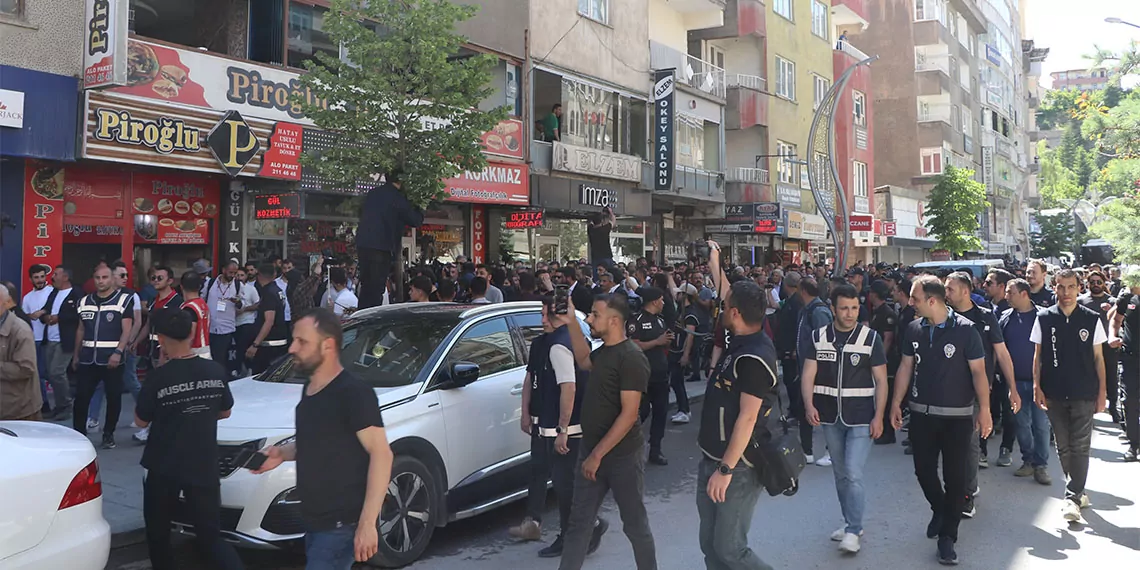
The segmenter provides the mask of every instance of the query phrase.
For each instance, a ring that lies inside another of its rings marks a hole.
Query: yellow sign
[[[95,108],[96,126],[92,136],[98,140],[150,147],[162,154],[169,154],[176,150],[187,152],[196,152],[201,151],[199,130],[189,126],[181,120],[167,117],[160,117],[156,120],[136,119],[128,111],[102,108]]]

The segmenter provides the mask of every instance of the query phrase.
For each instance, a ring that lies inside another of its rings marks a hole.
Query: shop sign
[[[710,224],[705,226],[705,234],[726,233],[752,233],[754,229],[754,224]]]
[[[725,212],[724,221],[727,223],[751,223],[755,220],[753,203],[730,203],[725,205]]]
[[[892,237],[897,235],[897,226],[896,222],[890,221],[891,222],[885,221],[882,224],[882,234],[885,236]]]
[[[23,128],[24,112],[24,92],[0,89],[0,127],[8,127],[19,129]]]
[[[803,213],[802,218],[801,239],[808,240],[822,240],[826,239],[828,230],[825,219],[821,216],[813,214],[809,214]]]
[[[65,173],[64,169],[42,163],[27,161],[25,165],[24,194],[22,267],[27,268],[34,264],[43,264],[53,268],[62,262],[62,250],[63,236],[62,231],[63,217]],[[31,281],[24,273],[22,290],[31,290]]]
[[[987,194],[992,195],[994,192],[994,147],[990,146],[983,146],[982,150],[983,168],[983,179],[986,189]]]
[[[986,59],[991,63],[996,66],[1001,67],[1002,62],[1002,58],[998,49],[994,46],[990,44],[985,44],[986,52]]]
[[[262,163],[257,175],[262,177],[298,181],[302,179],[302,168],[300,164],[300,157],[302,153],[304,136],[304,129],[301,125],[283,122],[279,122],[274,125],[273,130],[269,137],[269,146],[262,158]]]
[[[121,243],[123,231],[121,225],[95,225],[73,224],[64,224],[63,229],[64,234],[68,237],[68,241],[88,243],[107,243],[116,244]]]
[[[231,177],[236,176],[260,151],[261,147],[260,142],[238,111],[230,110],[225,113],[220,121],[211,129],[206,137],[207,145],[214,156]]]
[[[754,216],[754,231],[757,233],[778,233],[780,223],[782,220],[780,204],[771,202],[753,204]]]
[[[855,232],[872,232],[874,218],[870,215],[853,214],[849,216],[850,221],[849,226],[850,231]]]
[[[667,191],[672,189],[672,185],[674,169],[674,136],[675,110],[674,106],[675,90],[675,68],[656,70],[654,76],[655,85],[654,89],[655,123],[653,136],[655,147],[654,170],[655,174],[654,189],[658,191]]]
[[[68,216],[78,215],[93,218],[124,219],[124,195],[129,193],[130,179],[121,172],[86,169],[74,166],[68,168],[64,189],[64,213]]]
[[[205,219],[183,219],[179,220],[165,217],[158,218],[148,215],[135,216],[135,232],[145,240],[151,240],[160,245],[204,245],[211,242],[209,221]]]
[[[296,218],[301,217],[301,196],[296,193],[284,193],[280,194],[262,194],[253,196],[254,219],[273,219]]]
[[[810,181],[810,177],[807,165],[801,165],[799,170],[800,174],[800,185],[801,189],[807,190],[811,189]]]
[[[785,212],[785,225],[786,231],[785,236],[790,239],[802,239],[803,218],[803,214],[799,212],[790,210]]]
[[[579,203],[585,206],[616,209],[618,202],[618,193],[615,189],[584,183],[579,186]]]
[[[930,252],[932,261],[950,261],[952,257],[951,253],[945,249],[937,249]]]
[[[862,196],[854,196],[854,211],[858,213],[869,213],[869,198]]]
[[[472,242],[472,262],[477,265],[485,263],[487,246],[486,223],[486,206],[478,205],[471,206],[472,216],[471,234]]]
[[[568,145],[557,141],[553,142],[552,168],[555,170],[628,181],[636,183],[641,182],[641,163],[638,157],[584,147]]]
[[[458,177],[445,180],[446,190],[450,195],[449,200],[455,202],[509,205],[526,205],[530,203],[528,166],[524,164],[510,164],[490,163],[482,172],[465,172]]]
[[[507,157],[522,160],[524,156],[522,145],[523,132],[522,128],[523,124],[520,119],[512,118],[506,118],[491,130],[483,134],[481,141],[485,154]]]
[[[505,229],[512,230],[517,230],[533,228],[541,228],[544,223],[544,210],[538,210],[536,211],[524,211],[510,212],[509,217],[504,223]]]
[[[854,128],[856,148],[860,150],[867,150],[868,146],[868,132],[866,127],[856,125]]]
[[[83,81],[85,89],[127,84],[128,79],[128,34],[130,6],[128,0],[85,0],[85,17],[84,68]]]
[[[97,107],[93,109],[95,117],[95,124],[92,136],[99,141],[114,142],[124,145],[146,146],[161,154],[166,155],[175,151],[196,152],[200,151],[200,130],[190,127],[182,120],[163,116],[153,120],[133,117],[130,111]]]
[[[227,193],[227,197],[223,220],[225,231],[226,247],[223,259],[234,261],[240,264],[244,261],[242,231],[242,227],[244,204],[244,196],[243,187],[235,182],[231,182]]]
[[[801,189],[793,185],[781,184],[777,184],[777,195],[779,203],[787,207],[798,209],[802,207],[802,194]]]

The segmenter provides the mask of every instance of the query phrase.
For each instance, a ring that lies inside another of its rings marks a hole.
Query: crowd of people
[[[799,471],[767,452],[781,429],[773,420],[788,419],[804,463],[832,467],[844,526],[829,535],[845,553],[859,552],[865,511],[862,474],[872,446],[899,444],[914,461],[916,476],[933,514],[926,530],[942,563],[955,563],[959,520],[977,515],[978,469],[990,467],[989,439],[1000,439],[993,466],[1012,466],[1016,442],[1022,463],[1011,474],[1051,486],[1046,466],[1054,451],[1066,477],[1063,519],[1077,522],[1088,503],[1085,487],[1094,414],[1107,409],[1127,435],[1126,461],[1137,461],[1140,440],[1140,272],[1123,279],[1120,267],[1056,268],[1036,259],[975,275],[966,266],[934,272],[896,265],[858,263],[837,275],[823,264],[724,265],[718,243],[709,241],[706,250],[683,263],[657,264],[643,257],[624,264],[595,251],[594,260],[479,265],[464,259],[410,268],[401,287],[390,278],[381,292],[367,290],[374,268],[316,262],[305,273],[289,259],[214,267],[203,259],[182,275],[155,265],[136,289],[126,263],[100,262],[86,285],[73,284],[70,267],[30,266],[31,289],[21,298],[9,283],[0,289],[0,359],[3,368],[0,419],[67,420],[82,434],[103,425],[102,447],[114,448],[124,390],[136,401],[134,439],[148,444],[142,463],[152,470],[146,492],[152,559],[169,560],[169,512],[180,491],[192,489],[208,507],[194,512],[207,529],[199,534],[221,568],[241,567],[216,533],[217,490],[192,476],[216,458],[215,423],[233,406],[229,380],[265,369],[289,354],[312,379],[298,408],[298,437],[340,442],[325,450],[353,458],[349,481],[331,480],[313,467],[330,458],[288,445],[267,448],[262,472],[294,459],[314,527],[313,557],[339,568],[375,554],[375,526],[355,522],[372,520],[391,459],[377,410],[339,366],[340,322],[360,309],[396,302],[542,302],[545,333],[532,342],[522,400],[521,430],[531,437],[532,495],[527,518],[509,532],[524,541],[542,539],[545,482],[553,481],[559,507],[559,536],[538,555],[561,558],[563,570],[578,570],[610,525],[597,514],[602,497],[613,492],[639,569],[657,568],[654,542],[643,500],[645,464],[668,465],[662,446],[666,424],[692,421],[686,383],[708,382],[699,429],[698,503],[700,544],[709,568],[768,568],[746,542],[752,511],[762,491],[782,493],[772,472]],[[340,483],[352,488],[351,498],[329,497],[325,489]],[[343,434],[330,427],[339,411],[353,420]],[[200,449],[202,458],[169,457],[169,449]],[[183,418],[192,397],[210,404]],[[670,417],[669,393],[676,395],[677,409]],[[335,510],[318,510],[317,501],[332,502]]]

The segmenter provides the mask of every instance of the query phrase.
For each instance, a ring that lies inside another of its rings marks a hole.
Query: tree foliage
[[[345,46],[345,60],[319,52],[317,61],[305,63],[310,72],[301,77],[301,83],[326,104],[302,104],[305,114],[321,128],[338,134],[337,144],[317,155],[305,155],[301,161],[332,181],[334,188],[360,188],[393,169],[402,169],[403,192],[420,207],[445,197],[443,179],[486,168],[480,137],[505,117],[505,108],[483,113],[475,108],[493,92],[491,70],[497,59],[488,55],[458,57],[465,39],[454,31],[456,23],[472,18],[476,8],[441,0],[333,0],[322,24],[333,45]]]
[[[1113,247],[1116,262],[1122,264],[1140,265],[1140,193],[1105,205],[1101,210],[1101,218],[1091,229],[1091,233],[1104,239]]]
[[[1059,151],[1052,149],[1042,149],[1039,153],[1040,172],[1038,178],[1038,188],[1042,201],[1042,208],[1053,208],[1061,206],[1061,200],[1071,200],[1079,198],[1083,192],[1083,188],[1079,185],[1077,176],[1074,172],[1063,165]]]
[[[1074,227],[1072,215],[1067,211],[1062,211],[1051,214],[1046,214],[1039,211],[1034,215],[1039,229],[1030,235],[1032,251],[1032,256],[1045,258],[1052,257],[1060,257],[1062,253],[1071,252],[1073,248]]]
[[[947,250],[956,255],[981,248],[981,241],[977,234],[980,228],[979,217],[989,206],[984,185],[973,179],[974,171],[948,166],[943,173],[936,178],[936,183],[929,195],[929,204],[925,211],[928,228],[938,240],[937,246]]]

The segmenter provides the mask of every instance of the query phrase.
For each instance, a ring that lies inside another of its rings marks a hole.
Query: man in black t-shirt
[[[1046,264],[1041,260],[1033,260],[1028,261],[1026,271],[1026,279],[1031,287],[1030,298],[1038,307],[1047,308],[1053,306],[1057,301],[1054,291],[1048,287],[1048,273]]]
[[[896,341],[895,332],[898,322],[898,315],[889,301],[891,297],[889,285],[884,281],[880,280],[872,283],[868,297],[868,301],[872,307],[869,327],[877,333],[884,355],[894,352]],[[894,429],[887,421],[880,437],[874,440],[876,444],[893,444],[896,440]],[[893,392],[893,373],[897,365],[897,361],[893,367],[888,365],[887,394]],[[889,364],[885,359],[884,364]]]
[[[269,446],[263,451],[268,457],[258,473],[269,471],[285,461],[297,461],[297,488],[301,501],[301,518],[307,531],[305,542],[308,567],[333,570],[350,570],[353,561],[391,564],[397,552],[378,539],[377,522],[393,468],[393,455],[388,443],[376,395],[370,386],[342,367],[340,357],[343,335],[340,319],[327,309],[316,309],[294,322],[293,342],[289,349],[298,371],[309,379],[296,410],[296,438],[293,443]],[[395,468],[397,474],[407,473],[419,463],[410,458],[402,458]]]
[[[1126,461],[1132,462],[1140,459],[1140,287],[1131,287],[1130,290],[1122,290],[1117,303],[1112,325],[1113,334],[1109,337],[1118,339],[1123,365],[1123,375],[1119,383],[1123,386],[1122,403],[1125,432],[1129,441],[1129,448],[1124,457]]]
[[[643,303],[642,311],[632,317],[628,324],[628,336],[645,354],[650,365],[651,370],[646,397],[642,399],[640,417],[643,424],[649,417],[652,410],[652,422],[649,441],[650,447],[648,462],[658,465],[667,465],[668,461],[661,451],[661,444],[664,434],[669,402],[670,387],[667,348],[673,341],[674,334],[667,326],[661,315],[664,307],[662,291],[653,287],[640,287],[637,292]]]
[[[1102,324],[1106,332],[1111,330],[1107,318],[1109,310],[1117,304],[1117,300],[1110,295],[1107,290],[1108,284],[1106,275],[1098,269],[1092,269],[1087,276],[1086,284],[1088,288],[1088,292],[1078,297],[1077,303],[1096,312],[1100,315]],[[1110,341],[1101,346],[1105,364],[1106,388],[1108,398],[1110,415],[1114,423],[1118,423],[1120,419],[1118,402],[1119,390],[1118,355],[1119,340],[1109,336]]]
[[[149,554],[154,570],[163,570],[175,567],[170,537],[171,520],[183,495],[189,519],[178,521],[191,523],[202,551],[212,558],[212,568],[240,569],[244,566],[231,545],[221,539],[220,530],[221,499],[218,473],[217,420],[229,417],[233,399],[228,387],[226,372],[218,363],[197,357],[190,348],[193,324],[189,314],[176,308],[164,308],[150,315],[151,329],[158,335],[168,360],[150,374],[141,389],[135,413],[137,426],[151,427],[140,464],[148,470],[144,485],[144,513]]]
[[[610,239],[610,234],[616,226],[616,218],[611,208],[607,205],[601,213],[592,218],[587,229],[591,266],[596,267],[603,264],[608,268],[613,265],[613,254]]]
[[[261,286],[261,296],[254,327],[257,332],[251,345],[246,352],[246,358],[251,359],[253,363],[252,374],[259,374],[267,369],[271,363],[288,352],[289,338],[289,328],[285,318],[285,294],[274,280],[272,266],[264,265],[259,269],[258,282]]]

